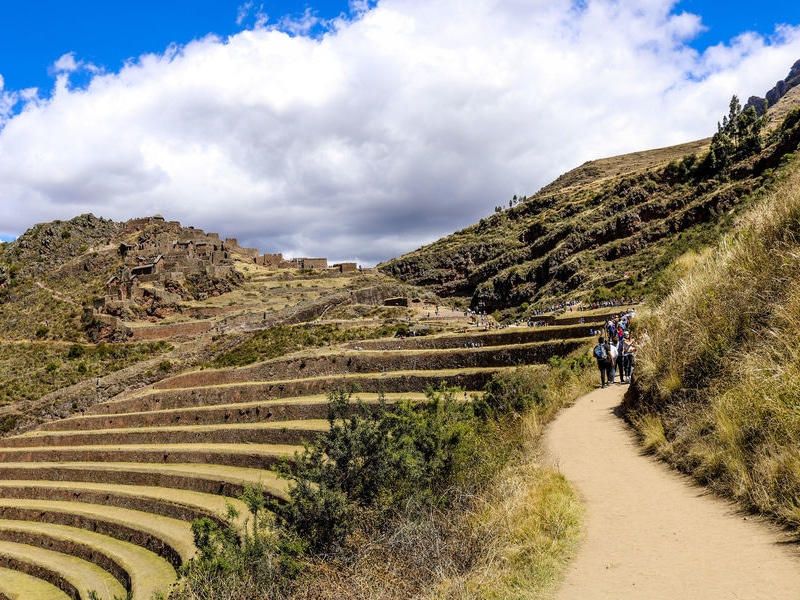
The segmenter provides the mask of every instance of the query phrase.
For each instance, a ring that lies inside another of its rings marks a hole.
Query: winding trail
[[[698,599],[797,600],[800,596],[800,550],[779,531],[756,518],[742,515],[730,504],[720,500],[652,458],[642,455],[629,428],[615,413],[628,386],[615,385],[589,393],[565,411],[550,425],[545,437],[546,459],[575,485],[586,505],[585,539],[557,595],[557,600]]]

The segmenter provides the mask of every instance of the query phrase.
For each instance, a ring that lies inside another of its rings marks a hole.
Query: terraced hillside
[[[136,389],[125,390],[70,417],[48,421],[31,430],[0,439],[0,598],[88,598],[92,590],[101,598],[126,597],[144,600],[176,583],[176,570],[196,554],[190,522],[203,516],[224,523],[231,505],[243,516],[248,510],[237,498],[248,485],[261,485],[272,497],[285,498],[287,484],[276,476],[274,466],[327,426],[327,391],[345,386],[360,390],[356,395],[369,404],[383,394],[390,404],[400,398],[423,399],[426,388],[445,382],[462,387],[469,395],[479,393],[494,373],[573,352],[587,345],[592,316],[562,318],[557,325],[484,331],[468,322],[463,313],[441,312],[443,333],[421,337],[364,339],[293,353],[241,367],[193,369]]]
[[[663,273],[676,258],[688,250],[703,248],[734,227],[740,215],[777,185],[785,158],[796,150],[799,140],[798,109],[797,64],[780,87],[781,93],[771,92],[766,122],[757,119],[755,107],[762,108],[763,101],[753,97],[751,114],[733,102],[729,116],[719,116],[728,129],[702,140],[587,162],[563,175],[531,196],[515,197],[477,223],[378,266],[383,271],[408,283],[427,287],[442,297],[460,297],[476,310],[505,311],[507,316],[527,316],[564,298],[639,297],[661,289]],[[752,134],[742,135],[731,123],[755,124]]]

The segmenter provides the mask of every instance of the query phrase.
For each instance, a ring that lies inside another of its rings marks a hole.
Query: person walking
[[[610,367],[608,383],[615,383],[617,374],[616,369],[619,355],[618,352],[618,342],[617,337],[613,336],[608,339],[606,346],[610,363]]]
[[[622,358],[623,356],[623,367],[625,375],[629,383],[632,375],[635,360],[636,344],[634,339],[629,332],[626,332],[622,341],[623,349]]]
[[[601,388],[605,388],[609,381],[611,374],[611,363],[609,353],[609,347],[604,338],[602,336],[598,338],[598,344],[593,348],[593,353],[597,361],[597,364],[600,371]]]

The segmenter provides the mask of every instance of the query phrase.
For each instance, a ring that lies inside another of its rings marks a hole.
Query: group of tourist
[[[633,337],[630,330],[631,321],[635,313],[632,309],[609,320],[605,325],[605,335],[598,338],[598,342],[593,351],[599,369],[602,389],[616,381],[619,374],[619,383],[629,383],[634,369],[636,352],[639,345]]]

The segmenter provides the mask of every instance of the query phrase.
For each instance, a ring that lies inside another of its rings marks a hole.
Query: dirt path
[[[800,552],[776,531],[755,518],[738,514],[735,509],[649,457],[641,455],[629,429],[614,413],[627,386],[613,386],[592,392],[564,411],[550,427],[545,438],[548,460],[576,486],[586,505],[586,537],[557,596],[558,600],[637,599],[720,599],[775,600],[800,598]]]

